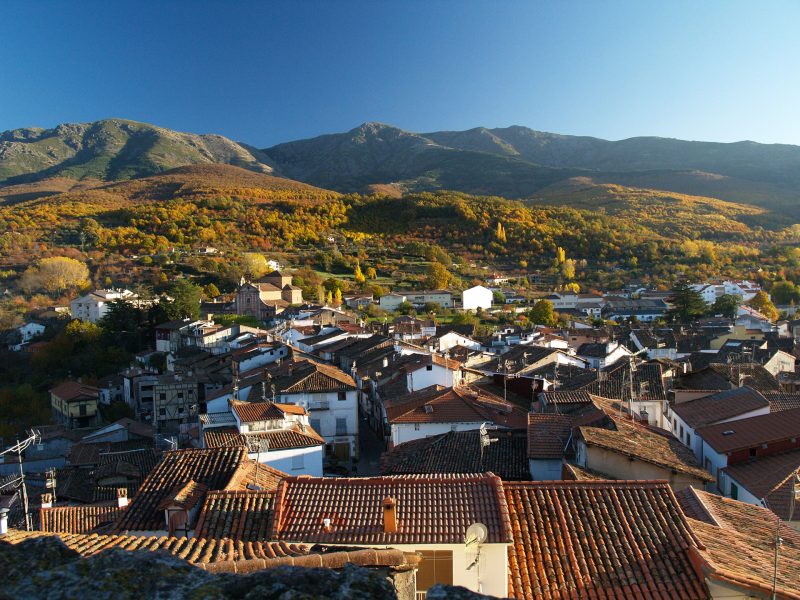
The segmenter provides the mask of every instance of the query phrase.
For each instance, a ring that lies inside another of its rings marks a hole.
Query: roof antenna
[[[485,422],[481,424],[479,435],[480,435],[481,455],[481,468],[483,465],[484,449],[488,447],[493,443],[494,443],[500,440],[497,438],[490,438],[488,432],[487,427],[487,423]]]

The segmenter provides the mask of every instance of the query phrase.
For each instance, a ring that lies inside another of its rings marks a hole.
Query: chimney
[[[330,532],[332,528],[331,527],[331,519],[327,517],[323,519],[324,531],[326,532]]]
[[[0,536],[6,536],[8,529],[8,518],[9,508],[0,508]]]
[[[41,509],[47,509],[52,508],[53,502],[52,493],[46,493],[41,495]]]
[[[388,356],[384,356],[382,363],[384,368],[388,367],[389,360]]]
[[[396,500],[392,497],[386,497],[383,502],[383,510],[384,532],[387,533],[397,533]]]
[[[118,508],[122,508],[127,507],[128,503],[128,490],[125,488],[117,488],[116,492],[117,498],[117,504]]]

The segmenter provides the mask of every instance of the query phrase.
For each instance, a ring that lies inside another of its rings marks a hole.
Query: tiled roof
[[[228,484],[224,489],[228,491],[241,491],[253,489],[268,491],[275,491],[280,481],[289,475],[266,464],[259,463],[255,460],[247,460],[243,460]]]
[[[620,419],[614,421],[618,430],[611,430],[598,427],[579,427],[580,434],[587,445],[599,447],[609,451],[631,457],[668,469],[684,473],[708,482],[713,479],[708,472],[701,468],[692,451],[671,435],[659,433],[643,425],[633,424]]]
[[[792,393],[769,391],[765,391],[763,394],[770,404],[770,412],[778,412],[800,408],[800,393]]]
[[[161,502],[158,506],[159,510],[165,510],[172,507],[178,507],[185,510],[189,510],[195,507],[208,491],[208,485],[191,480],[186,483],[176,486]]]
[[[565,448],[572,429],[571,421],[568,416],[552,413],[528,413],[528,442],[527,457],[533,459],[561,459],[565,453]]]
[[[527,458],[527,433],[523,430],[497,430],[489,432],[489,438],[498,440],[481,449],[479,430],[471,431],[455,431],[403,443],[384,453],[381,458],[381,472],[385,475],[430,474],[453,473],[474,473],[492,471],[504,480],[530,480],[530,470]]]
[[[101,504],[58,507],[40,509],[39,516],[40,530],[48,532],[77,533],[91,533],[114,522],[122,511],[115,502]]]
[[[215,448],[229,446],[240,446],[245,445],[244,435],[240,434],[236,427],[221,427],[217,428],[203,429],[204,446],[207,448]]]
[[[439,386],[432,386],[384,403],[389,423],[446,423],[469,422],[488,422],[503,426],[520,428],[525,426],[528,412],[474,386],[459,386],[451,388],[443,388]]]
[[[243,423],[248,423],[273,420],[284,420],[284,412],[275,404],[271,402],[248,402],[232,401],[231,404],[232,409]]]
[[[384,545],[397,544],[464,544],[466,528],[477,521],[488,527],[488,543],[505,543],[510,541],[511,532],[500,479],[492,474],[471,475],[442,475],[379,477],[351,479],[298,477],[285,479],[280,484],[276,498],[271,538],[296,542]],[[397,532],[384,532],[383,502],[388,497],[394,498],[396,504]],[[325,519],[330,519],[329,531],[325,529]]]
[[[750,590],[760,597],[767,597],[772,591],[775,555],[775,537],[777,532],[782,541],[778,555],[777,584],[777,598],[800,600],[800,534],[790,526],[779,521],[774,513],[762,507],[726,498],[688,487],[676,495],[688,519],[690,526],[702,545],[698,553],[710,578]]]
[[[743,463],[738,463],[727,467],[723,470],[741,486],[757,498],[764,499],[771,510],[786,520],[793,518],[800,520],[800,510],[796,510],[796,516],[792,514],[794,506],[793,498],[794,490],[794,476],[800,469],[800,449],[787,452],[755,458]]]
[[[265,491],[247,490],[245,491],[214,491],[207,494],[202,509],[199,514],[195,531],[195,537],[223,539],[228,538],[238,542],[254,542],[269,540],[269,529],[275,493],[274,491]]]
[[[306,556],[309,552],[308,546],[278,542],[256,542],[240,543],[231,539],[222,539],[195,537],[150,537],[126,535],[109,535],[30,532],[10,530],[3,540],[12,544],[20,543],[26,540],[49,536],[55,536],[62,540],[67,547],[83,556],[89,556],[110,548],[116,548],[133,551],[161,551],[194,564],[199,565],[229,561],[264,559],[276,559],[295,556]],[[273,566],[268,564],[261,567]]]
[[[239,467],[247,457],[245,447],[225,447],[210,449],[190,449],[168,452],[145,480],[129,506],[116,524],[116,529],[120,531],[140,531],[163,530],[165,526],[163,513],[159,508],[162,502],[178,486],[194,481],[202,484],[213,490],[224,489],[229,483]]]
[[[301,448],[324,445],[326,441],[309,426],[305,426],[304,430],[300,424],[294,424],[292,428],[284,429],[278,429],[255,433],[249,433],[243,436],[245,444],[249,447],[251,442],[256,440],[268,442],[268,446],[269,450],[281,450],[295,448]]]
[[[686,423],[694,429],[710,424],[730,419],[748,412],[762,408],[769,407],[769,403],[762,394],[752,388],[744,387],[727,390],[708,396],[684,402],[674,404],[672,410]]]
[[[753,447],[766,443],[797,437],[800,433],[800,409],[792,410],[746,418],[730,422],[710,425],[697,430],[697,434],[717,452],[724,453]]]
[[[640,481],[563,481],[548,482],[505,483],[504,487],[514,538],[508,553],[509,577],[509,595],[520,599],[559,598],[653,598],[683,600],[704,599],[710,597],[701,576],[691,564],[691,550],[696,542],[666,482]]]
[[[691,389],[724,389],[732,383],[737,386],[740,384],[749,386],[760,391],[779,391],[779,385],[776,378],[760,364],[737,364],[731,365],[727,364],[711,363],[707,367],[682,375],[676,387]]]
[[[592,402],[588,391],[584,390],[570,391],[559,391],[544,392],[540,394],[540,398],[549,405],[574,404],[588,404]]]
[[[100,390],[98,388],[80,383],[76,381],[66,381],[50,389],[50,393],[56,396],[60,399],[67,402],[78,399],[85,398],[98,398]]]

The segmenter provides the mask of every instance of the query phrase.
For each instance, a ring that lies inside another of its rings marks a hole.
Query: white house
[[[628,348],[616,341],[612,341],[605,343],[585,343],[580,346],[577,351],[577,356],[587,362],[591,368],[600,369],[613,364],[623,358],[633,354]]]
[[[133,301],[138,299],[138,295],[131,291],[126,289],[104,289],[102,290],[96,290],[90,293],[70,301],[70,312],[74,318],[95,323],[104,317],[108,310],[109,303],[118,300],[122,300]]]
[[[18,340],[15,344],[10,344],[9,347],[12,351],[19,351],[32,340],[45,332],[46,328],[43,324],[31,321],[16,328],[16,331],[18,335]]]
[[[480,351],[482,347],[481,343],[467,336],[461,334],[455,331],[450,331],[440,336],[430,339],[427,343],[430,350],[438,352],[445,353],[456,347],[465,347],[475,351]]]
[[[479,308],[484,309],[491,309],[493,297],[493,292],[484,286],[479,285],[471,288],[467,289],[462,292],[462,308],[465,310],[475,310]]]

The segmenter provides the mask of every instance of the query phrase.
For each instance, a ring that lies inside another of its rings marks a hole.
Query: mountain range
[[[260,149],[216,135],[194,135],[118,118],[82,124],[64,124],[52,129],[19,129],[0,133],[0,185],[23,184],[51,178],[88,179],[111,181],[144,177],[189,164],[229,164],[341,192],[380,192],[389,194],[445,189],[470,193],[564,203],[569,189],[609,184],[689,194],[755,205],[795,216],[800,213],[800,146],[748,142],[714,143],[651,137],[640,137],[617,141],[542,132],[518,126],[504,128],[414,133],[380,123],[366,123],[347,132],[294,141]]]

